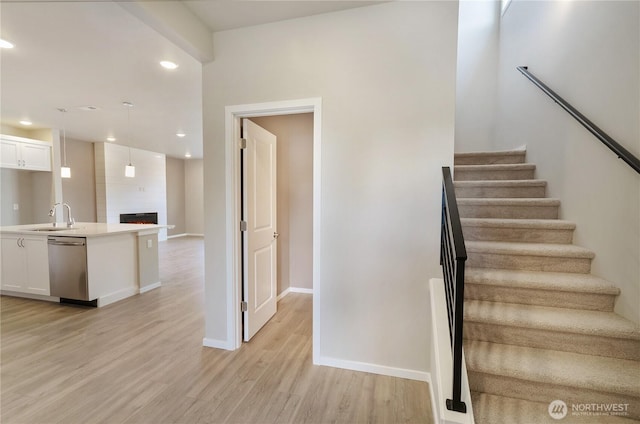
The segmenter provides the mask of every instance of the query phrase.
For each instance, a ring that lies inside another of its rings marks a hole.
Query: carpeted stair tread
[[[479,179],[465,179],[453,182],[457,198],[542,198],[546,197],[546,192],[547,182],[543,180],[529,179],[489,179],[485,180]]]
[[[572,353],[470,340],[464,341],[465,360],[469,371],[552,385],[556,385],[636,397],[640,397],[640,363],[636,361]]]
[[[476,181],[499,180],[528,180],[535,179],[535,174],[536,166],[532,164],[522,163],[511,163],[503,164],[500,163],[496,164],[480,164],[462,165],[460,164],[454,165],[454,181]]]
[[[558,257],[588,259],[592,259],[596,256],[592,251],[575,245],[564,244],[530,243],[498,242],[493,241],[465,241],[467,253],[484,253],[508,255],[521,256]]]
[[[551,198],[458,198],[457,202],[459,206],[467,205],[472,206],[526,206],[533,207],[540,206],[544,207],[553,206],[560,206],[560,200]]]
[[[466,197],[464,198],[458,198],[457,202],[461,218],[481,218],[504,219],[558,219],[560,201],[556,199],[543,198],[495,197],[484,198],[472,197]]]
[[[564,291],[582,293],[593,293],[617,295],[621,292],[613,283],[590,274],[565,273],[553,272],[529,271],[467,267],[465,270],[465,280],[466,284],[479,284],[512,287],[543,290]]]
[[[573,243],[573,238],[576,225],[572,222],[545,217],[528,217],[523,213],[521,218],[514,214],[500,217],[493,213],[493,217],[486,217],[490,214],[474,213],[461,208],[461,212],[468,216],[475,215],[476,217],[461,218],[461,222],[465,239],[471,241],[492,241],[538,243],[569,244]]]
[[[524,163],[518,163],[514,164],[485,164],[463,165],[454,165],[454,181],[455,179],[455,172],[458,171],[471,172],[475,172],[510,171],[524,171],[535,170],[536,166],[534,164]]]
[[[531,179],[533,180],[483,180],[461,181],[454,181],[454,187],[523,187],[547,187],[547,181],[545,180]]]
[[[570,403],[566,416],[559,421],[550,416],[548,411],[549,403],[527,401],[508,397],[476,392],[471,392],[475,420],[476,424],[555,424],[560,422],[564,424],[637,424],[638,421],[618,416],[578,415],[572,415]]]
[[[640,341],[640,326],[612,312],[606,312],[528,305],[503,303],[474,300],[466,300],[464,306],[465,322],[478,322],[515,327],[522,327],[568,333],[572,333],[613,338],[621,338]]]
[[[526,150],[511,150],[507,151],[493,151],[462,153],[456,153],[454,156],[454,164],[481,163],[523,163],[525,160]]]
[[[463,227],[467,226],[472,227],[490,227],[505,228],[528,229],[542,229],[565,230],[573,230],[576,228],[576,224],[570,221],[563,220],[541,219],[517,219],[495,218],[461,218],[461,223]]]

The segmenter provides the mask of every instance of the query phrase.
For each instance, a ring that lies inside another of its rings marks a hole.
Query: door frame
[[[320,272],[321,244],[321,129],[322,117],[321,112],[322,98],[310,98],[305,99],[227,106],[225,108],[225,134],[226,226],[226,291],[228,347],[232,350],[238,349],[242,344],[241,286],[242,282],[241,261],[242,249],[239,225],[241,216],[240,181],[240,150],[238,142],[240,138],[241,118],[308,113],[314,113],[313,130],[313,207],[312,211],[313,233],[312,255],[313,259],[312,285],[313,289],[313,326],[312,331],[313,363],[317,365],[320,357],[320,292],[321,276]]]

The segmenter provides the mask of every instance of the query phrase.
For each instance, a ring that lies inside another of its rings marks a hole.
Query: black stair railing
[[[519,71],[573,117],[621,159],[634,169],[638,173],[640,173],[640,160],[621,145],[577,110],[569,103],[551,89],[529,71],[527,66],[519,66],[515,69]]]
[[[461,399],[462,359],[463,328],[464,288],[464,278],[465,264],[467,257],[463,234],[451,174],[449,167],[443,167],[441,235],[440,263],[443,270],[449,329],[453,359],[453,389],[452,398],[445,401],[448,410],[466,413],[466,405]]]

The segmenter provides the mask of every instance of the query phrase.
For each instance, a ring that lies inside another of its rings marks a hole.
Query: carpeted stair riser
[[[628,403],[637,418],[640,411],[640,369],[637,361],[559,351],[477,341],[466,340],[464,344],[464,349],[471,390],[537,402],[549,402],[555,399],[560,399],[566,402],[585,403]]]
[[[537,229],[527,228],[491,227],[484,227],[467,225],[463,221],[463,234],[465,240],[486,241],[507,241],[518,242],[541,243],[569,244],[572,242],[574,230],[570,230],[538,228]]]
[[[546,183],[535,180],[528,181],[522,180],[528,184],[518,184],[518,181],[459,181],[455,183],[455,192],[457,198],[544,198],[546,194]]]
[[[620,290],[610,282],[587,274],[536,272],[524,272],[517,270],[503,270],[483,268],[475,268],[467,266],[465,270],[465,298],[496,302],[590,310],[609,312],[613,310],[616,297],[620,294]]]
[[[484,181],[507,180],[530,180],[534,179],[535,173],[535,166],[523,165],[494,165],[490,166],[474,165],[467,165],[457,166],[454,167],[454,175],[455,181]]]
[[[556,384],[552,381],[539,382],[506,376],[484,373],[468,370],[470,389],[473,391],[520,399],[537,402],[549,403],[554,400],[559,399],[568,404],[574,403],[579,404],[628,404],[629,418],[640,419],[640,398],[626,394],[612,393],[567,386]]]
[[[465,299],[518,304],[532,305],[601,311],[613,311],[615,299],[615,295],[609,294],[589,293],[523,288],[511,286],[500,286],[484,284],[474,284],[467,281],[465,284]]]
[[[571,404],[567,405],[567,415],[559,421],[551,417],[548,412],[549,402],[532,402],[509,397],[497,396],[484,393],[474,392],[471,393],[476,423],[507,424],[556,424],[560,422],[564,424],[634,424],[636,421],[616,416],[582,415],[578,413],[574,415]]]
[[[488,253],[475,252],[469,255],[466,264],[473,267],[537,271],[564,272],[582,273],[586,274],[590,272],[591,264],[591,259],[585,258],[561,257],[536,256],[528,255],[515,255]]]
[[[525,161],[526,151],[522,150],[522,151],[489,152],[477,153],[457,153],[454,158],[454,165],[469,165],[500,164],[507,164],[524,163]]]
[[[480,218],[503,219],[558,219],[559,202],[552,199],[547,199],[534,202],[528,201],[521,199],[477,199],[461,198],[457,201],[459,213],[461,218]]]
[[[465,339],[520,346],[547,349],[631,360],[640,360],[640,344],[638,340],[604,337],[597,335],[577,334],[546,330],[492,324],[469,321],[465,318],[463,332]]]

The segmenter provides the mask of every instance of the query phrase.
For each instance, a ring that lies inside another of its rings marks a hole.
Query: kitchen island
[[[122,299],[160,287],[158,253],[158,232],[166,225],[144,224],[87,223],[79,222],[69,228],[64,224],[44,224],[9,226],[0,227],[1,251],[0,272],[2,280],[0,284],[0,294],[33,298],[60,302],[60,298],[52,294],[50,282],[50,264],[55,268],[57,259],[50,261],[49,238],[74,240],[78,237],[86,243],[86,265],[87,299],[78,299],[91,301],[98,307],[104,306]]]

